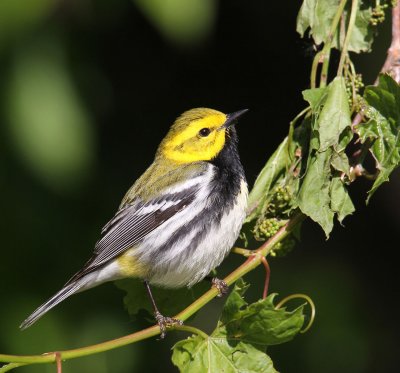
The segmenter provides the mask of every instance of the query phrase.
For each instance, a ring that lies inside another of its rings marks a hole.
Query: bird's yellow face
[[[226,130],[223,126],[227,120],[227,116],[221,112],[215,110],[203,108],[189,110],[184,113],[178,118],[161,144],[159,151],[163,157],[178,163],[189,163],[199,161],[206,161],[214,159],[225,145]]]

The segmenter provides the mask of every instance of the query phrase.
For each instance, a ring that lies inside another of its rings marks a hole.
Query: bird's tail
[[[82,279],[69,283],[65,286],[51,298],[39,307],[25,320],[24,320],[20,326],[20,329],[23,330],[29,327],[45,314],[47,312],[65,299],[83,289],[87,283],[83,277]]]

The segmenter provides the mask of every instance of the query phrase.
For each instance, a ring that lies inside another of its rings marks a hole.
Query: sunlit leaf
[[[179,342],[173,347],[172,362],[183,372],[251,372],[276,373],[271,360],[265,352],[266,346],[287,342],[299,333],[304,321],[303,305],[290,312],[283,309],[275,309],[273,302],[275,294],[250,305],[242,298],[248,286],[240,279],[228,298],[217,327],[209,337],[193,336]]]
[[[302,37],[308,33],[314,40],[317,45],[327,41],[329,34],[332,21],[339,6],[339,0],[304,0],[297,17],[297,31]],[[370,1],[359,1],[359,8],[357,12],[355,24],[351,35],[348,50],[358,53],[369,51],[373,41],[374,28],[370,21],[372,14],[372,9]],[[331,43],[333,47],[339,49],[340,45],[340,37],[338,27]],[[344,24],[348,25],[348,19],[350,15],[350,3],[349,1],[343,13],[343,18]]]
[[[310,104],[312,108],[312,130],[310,138],[310,144],[306,171],[301,181],[301,185],[298,197],[298,204],[302,212],[321,225],[327,237],[328,237],[333,227],[333,220],[336,213],[340,222],[348,215],[353,212],[354,208],[345,186],[338,175],[338,171],[346,175],[350,174],[348,158],[344,151],[352,138],[351,127],[351,120],[347,95],[343,78],[337,77],[324,89],[311,89],[303,92],[303,96]]]
[[[318,110],[318,109],[322,104],[325,101],[328,88],[326,87],[322,88],[316,88],[304,90],[302,93],[304,100],[308,102],[310,104],[311,108],[314,112]]]
[[[226,338],[215,338],[211,336],[205,339],[200,336],[194,336],[179,342],[173,347],[172,361],[179,369],[181,373],[223,372],[226,373],[277,373],[273,366],[271,358],[266,354],[250,344],[239,342],[230,343]]]
[[[350,169],[349,160],[347,156],[344,152],[336,153],[338,152],[333,152],[331,159],[331,164],[333,168],[347,175],[349,175]]]
[[[334,212],[330,209],[330,174],[331,176],[330,166],[332,150],[329,149],[323,152],[316,152],[312,158],[308,166],[307,171],[302,184],[298,198],[299,207],[303,212],[316,222],[320,224],[328,237],[333,227]]]
[[[348,193],[347,189],[345,185],[338,175],[332,178],[330,187],[331,205],[331,210],[336,213],[339,221],[341,224],[345,217],[351,214],[355,211],[355,208]]]
[[[370,86],[365,89],[364,97],[369,106],[366,111],[369,121],[358,126],[357,131],[363,143],[369,138],[372,142],[370,150],[376,162],[376,167],[380,171],[369,193],[368,200],[381,184],[389,180],[389,176],[400,163],[400,86],[388,75],[381,75],[378,87]]]
[[[339,137],[346,128],[350,128],[351,124],[350,114],[344,78],[340,77],[336,77],[329,85],[326,99],[318,120],[318,126],[320,145],[319,151],[324,151],[329,147],[333,146],[338,152],[345,149],[338,149],[339,141]]]
[[[249,214],[246,221],[250,221],[257,217],[263,209],[265,201],[269,193],[275,184],[278,178],[286,172],[286,168],[289,162],[289,157],[287,149],[287,144],[288,140],[286,137],[270,158],[261,171],[257,178],[249,196],[248,208]]]
[[[265,298],[249,305],[241,300],[237,297],[229,301],[236,303],[238,307],[237,311],[232,313],[232,305],[229,306],[230,310],[229,314],[223,312],[217,329],[213,332],[212,336],[216,337],[223,336],[229,339],[236,340],[259,346],[269,346],[284,343],[294,338],[300,330],[304,322],[303,307],[299,307],[295,311],[289,312],[282,309],[275,309],[274,303],[275,293]]]

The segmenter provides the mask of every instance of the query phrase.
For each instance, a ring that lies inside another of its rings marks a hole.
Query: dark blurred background
[[[300,91],[308,87],[313,50],[311,42],[301,40],[295,32],[295,21],[300,2],[188,0],[68,0],[1,0],[0,5],[0,222],[1,232],[0,287],[0,349],[2,353],[27,354],[80,347],[124,335],[144,327],[130,321],[122,302],[123,292],[110,283],[69,299],[25,332],[18,331],[18,324],[37,306],[55,292],[89,257],[103,224],[113,215],[125,191],[152,161],[157,146],[176,116],[192,107],[206,106],[229,112],[245,108],[251,109],[239,124],[240,150],[249,183],[253,183],[258,172],[288,131],[288,122],[304,107]],[[317,318],[312,330],[291,342],[268,350],[281,373],[360,372],[398,372],[398,266],[394,256],[398,248],[400,175],[398,171],[376,194],[366,208],[364,200],[370,183],[360,180],[350,189],[358,211],[345,221],[345,228],[338,225],[327,242],[321,229],[309,221],[303,225],[301,244],[288,257],[270,260],[272,274],[270,290],[283,296],[298,292],[309,294],[317,305]],[[175,372],[170,359],[171,345],[185,334],[170,333],[164,341],[149,340],[112,351],[66,362],[63,372]],[[390,37],[390,25],[384,25],[379,31],[372,54],[357,56],[355,60],[367,83],[372,83],[384,60]],[[223,303],[215,299],[194,321],[207,331],[211,331]],[[253,283],[248,297],[254,301],[261,295],[264,273],[260,267],[246,278]],[[20,367],[21,372],[55,372],[55,366]],[[223,274],[244,259],[231,256],[221,268]]]

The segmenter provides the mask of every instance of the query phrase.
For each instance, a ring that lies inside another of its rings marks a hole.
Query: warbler
[[[24,330],[38,320],[41,316],[71,295],[88,289],[108,281],[131,277],[143,280],[147,289],[163,336],[168,325],[181,322],[164,316],[158,310],[151,292],[150,285],[169,288],[190,287],[203,279],[222,262],[229,252],[238,236],[246,214],[248,190],[242,165],[238,154],[235,124],[239,118],[247,109],[228,114],[206,108],[197,108],[185,112],[178,117],[159,146],[152,164],[127,192],[116,214],[102,229],[100,240],[96,243],[93,255],[83,268],[72,277],[59,292],[38,308],[19,327]],[[227,284],[215,278],[212,283],[223,293]]]

